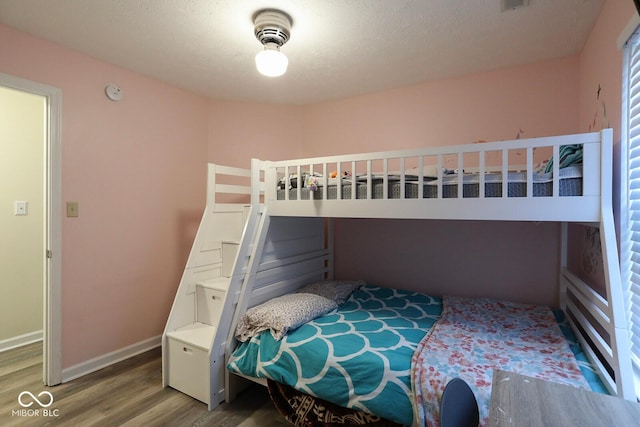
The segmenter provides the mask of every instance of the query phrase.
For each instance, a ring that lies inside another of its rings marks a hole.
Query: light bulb
[[[264,50],[258,53],[255,58],[256,66],[259,72],[264,75],[270,77],[277,77],[282,75],[287,71],[288,61],[287,56],[280,52],[277,44],[273,43],[267,43]]]

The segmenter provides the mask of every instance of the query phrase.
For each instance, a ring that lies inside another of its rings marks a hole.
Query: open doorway
[[[10,200],[11,215],[25,219],[29,216],[30,201],[21,198],[31,198],[32,218],[38,225],[36,231],[39,235],[40,246],[36,241],[35,253],[39,260],[33,262],[35,274],[41,278],[41,298],[36,298],[41,304],[41,310],[43,353],[43,381],[45,385],[55,385],[61,382],[61,220],[61,90],[48,86],[0,73],[0,87],[8,89],[13,94],[24,94],[27,104],[32,101],[42,109],[40,117],[41,122],[34,125],[43,133],[39,152],[31,157],[32,161],[39,162],[39,183],[30,186],[41,187],[35,192],[21,188],[19,194],[30,194],[25,197],[15,196],[16,200]],[[19,334],[15,342],[37,338],[37,331]],[[20,183],[15,185],[22,185],[26,179],[16,176]],[[13,223],[23,227],[27,221]],[[6,120],[4,126],[12,126]],[[20,282],[21,278],[12,280]],[[14,291],[21,287],[16,285]],[[25,238],[22,233],[19,238]]]
[[[46,97],[0,86],[0,207],[0,228],[1,232],[0,255],[0,351],[43,340],[43,286],[45,263],[42,250],[44,242],[44,196],[45,114]]]

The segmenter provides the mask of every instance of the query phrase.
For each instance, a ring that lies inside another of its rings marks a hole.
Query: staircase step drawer
[[[197,311],[196,314],[198,322],[213,326],[217,326],[223,308],[226,292],[218,289],[209,288],[196,285],[196,307]]]
[[[209,369],[208,352],[190,344],[175,339],[169,338],[168,343],[169,352],[168,367],[169,374],[168,379],[169,386],[182,392],[205,403],[209,404]]]

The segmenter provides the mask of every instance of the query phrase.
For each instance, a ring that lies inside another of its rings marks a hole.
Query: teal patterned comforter
[[[347,301],[336,309],[290,332],[280,341],[276,341],[268,330],[239,346],[234,352],[227,367],[229,371],[259,378],[268,378],[290,386],[300,391],[342,406],[370,413],[404,425],[412,425],[415,399],[411,387],[411,359],[420,342],[440,317],[442,310],[442,298],[411,292],[366,285],[353,293]],[[603,393],[608,393],[576,340],[562,311],[556,310],[554,315],[592,390]]]
[[[412,292],[366,285],[353,293],[347,301],[336,309],[292,331],[280,341],[276,341],[269,332],[263,333],[240,345],[233,354],[227,367],[230,371],[258,378],[268,378],[288,385],[300,391],[342,406],[370,413],[404,425],[411,425],[413,420],[413,394],[411,390],[411,358],[418,344],[440,316],[442,308],[442,299]]]

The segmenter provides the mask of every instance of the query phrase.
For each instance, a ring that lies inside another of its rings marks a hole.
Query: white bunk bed
[[[612,173],[612,130],[594,133],[454,146],[280,161],[252,161],[254,230],[245,233],[237,256],[245,261],[242,270],[234,271],[240,279],[233,298],[227,298],[221,320],[227,335],[213,347],[212,354],[224,354],[226,364],[237,344],[234,336],[237,324],[248,309],[296,290],[307,284],[333,278],[333,228],[331,218],[387,218],[483,220],[500,221],[552,221],[562,223],[559,288],[561,305],[582,347],[595,367],[608,392],[631,400],[635,399],[611,201]],[[602,296],[567,268],[567,226],[570,222],[599,228],[607,292]],[[582,161],[577,173],[566,174],[562,162],[564,148],[579,145]],[[227,372],[224,389],[225,399],[230,402],[237,393],[236,380],[239,376]],[[562,161],[553,161],[545,176],[535,170],[541,155]],[[579,181],[578,189],[566,185],[565,180]],[[508,185],[502,185],[503,177],[507,177]]]

